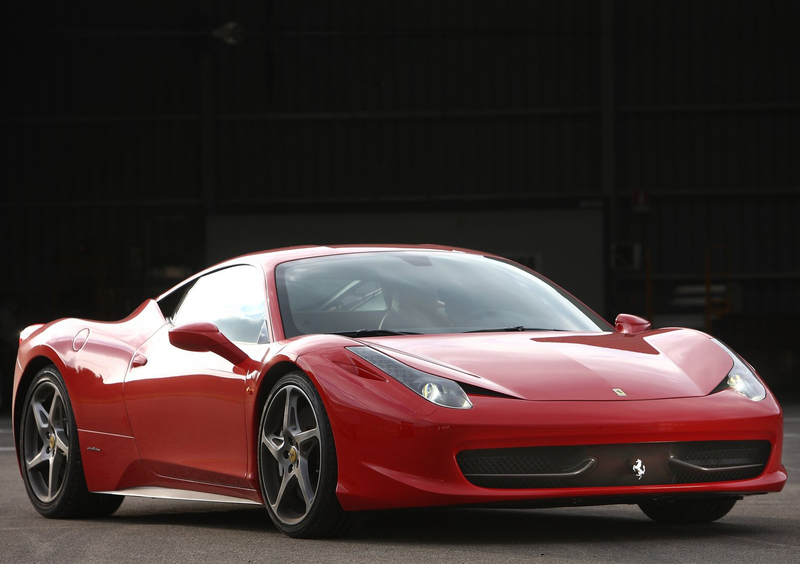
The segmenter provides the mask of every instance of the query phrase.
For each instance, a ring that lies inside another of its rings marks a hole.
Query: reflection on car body
[[[71,318],[29,327],[21,334],[14,383],[14,430],[20,468],[30,500],[47,517],[97,516],[113,514],[125,495],[263,504],[279,530],[296,537],[335,535],[347,530],[357,512],[392,508],[483,504],[533,507],[634,502],[651,518],[664,522],[706,522],[722,518],[742,496],[781,491],[787,478],[782,462],[782,412],[776,400],[749,364],[720,341],[693,329],[653,329],[641,318],[621,313],[613,327],[570,294],[529,269],[486,253],[433,246],[363,246],[359,247],[297,247],[237,257],[198,273],[115,324]]]

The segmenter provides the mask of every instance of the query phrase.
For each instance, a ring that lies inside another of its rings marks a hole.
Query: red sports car
[[[278,529],[294,537],[328,536],[346,530],[356,512],[389,508],[477,504],[535,507],[623,503],[638,504],[649,517],[664,522],[706,522],[722,518],[742,496],[781,491],[787,478],[782,462],[782,411],[750,365],[720,341],[698,331],[677,328],[650,330],[648,321],[620,314],[614,328],[574,298],[534,272],[502,258],[468,250],[430,246],[296,247],[239,257],[200,272],[155,300],[148,300],[126,319],[112,323],[70,319],[28,327],[21,335],[14,382],[14,423],[18,460],[30,501],[47,517],[111,515],[125,495],[264,504]]]

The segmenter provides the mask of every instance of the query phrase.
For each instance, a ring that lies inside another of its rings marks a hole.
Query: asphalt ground
[[[390,512],[367,515],[356,530],[344,538],[332,540],[296,540],[285,537],[272,526],[264,508],[219,504],[128,498],[111,518],[99,520],[52,520],[41,517],[30,505],[16,464],[8,415],[0,419],[0,563],[6,563],[241,562],[322,563],[367,562],[440,562],[669,563],[738,563],[767,564],[800,563],[800,402],[784,404],[785,420],[784,462],[791,478],[782,493],[750,497],[740,501],[728,516],[715,523],[697,526],[666,526],[649,521],[635,505],[535,510],[461,509]]]

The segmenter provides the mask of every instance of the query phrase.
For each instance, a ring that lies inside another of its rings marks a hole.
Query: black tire
[[[737,498],[712,498],[708,499],[677,500],[673,501],[656,501],[639,504],[640,509],[650,518],[658,523],[675,524],[708,523],[720,519],[729,513],[736,503]]]
[[[304,373],[297,371],[285,375],[274,386],[264,406],[260,420],[257,449],[260,484],[266,507],[273,522],[280,531],[293,538],[319,538],[343,534],[353,523],[356,514],[345,512],[341,507],[335,493],[338,475],[336,453],[332,431],[323,403],[312,382]]]
[[[122,504],[123,496],[90,493],[87,489],[80,455],[77,428],[64,382],[57,368],[51,365],[40,370],[35,377],[24,400],[21,417],[18,449],[26,491],[35,509],[44,516],[50,518],[100,517],[112,514]]]

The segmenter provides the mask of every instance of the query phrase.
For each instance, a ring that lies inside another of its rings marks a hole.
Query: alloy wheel
[[[61,393],[54,383],[44,379],[36,388],[31,396],[25,412],[26,421],[24,427],[25,431],[22,441],[23,461],[32,491],[41,502],[50,503],[56,498],[64,486],[66,478],[70,453],[70,441],[67,410]]]
[[[293,384],[287,384],[274,394],[267,408],[260,433],[261,465],[262,478],[268,503],[274,515],[284,524],[293,525],[302,521],[310,512],[315,500],[319,483],[322,463],[319,422],[311,401],[301,388]]]

